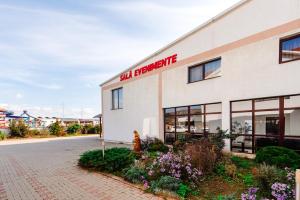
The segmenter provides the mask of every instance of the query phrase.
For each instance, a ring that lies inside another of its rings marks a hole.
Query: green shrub
[[[224,176],[226,171],[225,166],[226,165],[222,163],[218,163],[215,168],[214,171],[217,175],[222,176]]]
[[[179,186],[179,188],[176,192],[181,198],[185,198],[190,194],[192,190],[186,185],[181,183]]]
[[[29,127],[25,124],[23,120],[12,120],[9,125],[10,132],[10,136],[15,137],[25,137],[29,132]]]
[[[102,126],[100,125],[95,125],[91,131],[90,133],[93,134],[101,134],[102,132]]]
[[[259,194],[260,192],[261,196],[268,197],[271,193],[271,187],[273,183],[278,182],[284,182],[284,181],[286,178],[285,173],[284,171],[279,169],[275,166],[271,166],[267,165],[265,163],[258,166],[257,171],[255,175],[256,182],[259,189]]]
[[[243,177],[243,183],[248,187],[255,185],[254,184],[254,179],[252,174],[245,174],[247,175],[243,175],[242,179]]]
[[[51,135],[60,136],[66,135],[65,134],[64,129],[58,121],[54,122],[56,123],[51,124],[48,128]]]
[[[143,182],[146,178],[147,177],[147,173],[144,169],[136,167],[131,167],[133,168],[126,169],[122,172],[124,172],[124,178],[125,180],[130,182],[132,183],[139,184]]]
[[[6,138],[6,134],[0,131],[0,140],[5,140]]]
[[[300,166],[300,155],[298,154],[294,151],[293,150],[282,147],[273,146],[269,146],[261,149],[256,153],[256,157],[255,161],[258,163],[265,163],[270,165],[274,165],[281,168],[285,167],[289,167],[295,169],[299,168]]]
[[[228,138],[228,136],[227,131],[225,131],[221,130],[218,126],[217,131],[217,133],[211,134],[209,134],[209,139],[212,144],[213,144],[217,147],[217,151],[219,155],[220,156],[221,156],[221,152],[223,149],[225,145],[225,143],[224,139]]]
[[[79,132],[81,128],[82,127],[78,124],[77,123],[70,125],[67,129],[67,133],[70,134],[75,134]]]
[[[102,130],[100,125],[96,125],[94,126],[91,124],[86,124],[88,125],[83,125],[85,126],[81,127],[81,133],[84,134],[100,134]]]
[[[132,163],[133,165],[134,159],[135,159],[134,154],[130,149],[126,148],[113,148],[105,150],[105,159],[106,163],[105,170],[109,172],[119,171],[130,166]]]
[[[251,164],[249,160],[235,156],[233,156],[232,155],[231,160],[237,167],[245,169],[249,169],[251,166]]]
[[[83,167],[88,168],[103,168],[105,164],[103,158],[103,151],[101,150],[91,150],[93,151],[88,151],[82,154],[80,157],[78,164]]]
[[[162,176],[156,181],[152,181],[151,184],[151,190],[156,191],[158,189],[167,190],[176,192],[179,188],[181,183],[181,180],[170,176]]]
[[[103,160],[102,150],[97,150],[86,152],[82,154],[79,160],[79,165],[83,167],[92,168],[93,168],[100,171],[115,172],[119,172],[133,164],[135,158],[133,153],[130,149],[126,148],[113,148],[105,150],[105,155]]]
[[[167,147],[161,140],[160,140],[156,138],[152,138],[148,137],[147,138],[141,141],[141,147],[143,151],[153,152],[157,151],[165,153],[169,151],[168,145]]]

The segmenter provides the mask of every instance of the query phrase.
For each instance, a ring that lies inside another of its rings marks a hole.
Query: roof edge
[[[197,32],[220,19],[223,17],[224,17],[246,3],[247,3],[253,0],[241,0],[235,4],[218,14],[212,18],[203,23],[192,30],[183,35],[172,42],[161,48],[160,49],[141,60],[130,67],[122,71],[116,75],[100,84],[99,86],[101,87],[113,80],[122,74],[132,69],[133,69],[144,62],[159,54],[173,46],[178,43]]]

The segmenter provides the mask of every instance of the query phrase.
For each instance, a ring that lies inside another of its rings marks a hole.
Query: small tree
[[[81,128],[82,127],[78,124],[77,123],[70,125],[67,129],[67,133],[70,134],[75,134],[79,132]]]
[[[24,122],[21,118],[20,120],[12,120],[9,125],[10,132],[10,136],[15,137],[25,137],[29,132],[29,128]]]
[[[55,123],[51,124],[48,128],[51,135],[61,136],[65,135],[64,129],[63,128],[59,122],[57,120]]]
[[[94,128],[94,133],[96,134],[100,134],[100,138],[101,137],[102,131],[102,126],[100,125],[95,125]]]
[[[84,134],[88,134],[94,131],[93,128],[94,128],[93,125],[89,124],[84,125],[81,129],[81,133]]]

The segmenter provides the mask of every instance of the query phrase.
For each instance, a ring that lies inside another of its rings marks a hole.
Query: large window
[[[118,109],[122,109],[123,107],[123,88],[120,88],[112,90],[112,108],[113,110]]]
[[[212,104],[207,104],[188,106],[172,108],[168,108],[164,109],[165,142],[169,144],[173,144],[176,140],[180,140],[197,139],[211,133],[216,133],[217,129],[221,128],[222,124],[221,119],[221,114],[222,110],[221,103],[214,103]]]
[[[261,147],[273,145],[280,145],[300,151],[300,95],[292,95],[288,96],[265,98],[237,101],[231,102],[231,132],[236,136],[231,142],[231,147],[232,151],[251,153],[255,153]]]
[[[189,67],[188,72],[188,82],[191,83],[203,80],[212,78],[217,77],[221,75],[221,58],[218,58],[218,59],[208,62],[200,64],[195,66]]]
[[[298,35],[287,38],[280,40],[280,63],[288,62],[300,59],[300,34],[298,34]]]

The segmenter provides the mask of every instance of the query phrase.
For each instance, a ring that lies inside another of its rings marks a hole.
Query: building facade
[[[226,149],[239,152],[254,153],[258,147],[265,145],[277,145],[288,146],[300,151],[300,4],[300,0],[244,0],[158,51],[102,84],[102,106],[104,139],[109,140],[131,142],[133,138],[133,131],[137,130],[145,135],[157,137],[170,144],[178,139],[188,137],[199,138],[215,132],[217,128],[228,130],[237,136],[235,140],[226,140]]]

